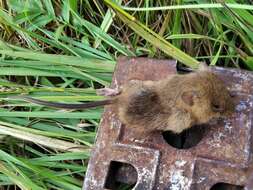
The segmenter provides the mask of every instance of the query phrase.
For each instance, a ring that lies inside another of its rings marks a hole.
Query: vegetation
[[[118,56],[140,56],[160,58],[173,58],[190,67],[196,68],[199,62],[204,61],[212,65],[249,69],[253,69],[253,8],[251,0],[223,0],[211,3],[205,0],[163,0],[155,1],[151,0],[139,1],[103,0],[0,0],[0,33],[1,37],[0,46],[0,101],[0,132],[1,136],[0,163],[0,185],[7,189],[13,187],[23,189],[48,189],[81,190],[91,147],[93,143],[101,114],[103,109],[96,109],[81,111],[73,111],[59,110],[35,105],[21,101],[12,99],[11,95],[26,94],[45,100],[66,102],[91,101],[103,99],[95,94],[95,89],[110,84],[112,74]]]

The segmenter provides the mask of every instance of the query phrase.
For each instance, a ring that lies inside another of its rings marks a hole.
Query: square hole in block
[[[113,190],[120,190],[125,189],[123,190],[128,190],[132,189],[135,185],[137,181],[137,177],[138,177],[136,169],[130,164],[122,162],[115,161],[111,161],[107,175],[106,181],[104,187],[105,188]]]

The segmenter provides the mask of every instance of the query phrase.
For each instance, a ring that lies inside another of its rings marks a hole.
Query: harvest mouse
[[[234,110],[234,103],[230,94],[222,80],[205,65],[201,65],[197,71],[187,74],[182,75],[178,74],[171,75],[166,78],[159,81],[147,81],[133,80],[121,86],[120,90],[110,89],[103,89],[98,92],[103,95],[108,97],[108,99],[94,102],[78,104],[69,104],[50,102],[40,100],[24,96],[18,97],[26,101],[52,107],[70,109],[83,109],[111,104],[115,105],[117,107],[119,119],[128,127],[132,127],[135,128],[137,133],[143,134],[147,134],[154,131],[165,131],[169,130],[175,133],[179,133],[192,126],[209,122],[212,119],[229,116]]]

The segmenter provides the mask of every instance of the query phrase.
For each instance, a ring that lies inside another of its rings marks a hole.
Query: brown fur
[[[170,76],[166,79],[159,81],[134,81],[123,86],[121,94],[117,96],[117,104],[119,117],[121,121],[130,127],[134,127],[141,132],[151,132],[157,130],[170,130],[176,133],[179,133],[188,128],[194,125],[206,123],[212,119],[227,116],[234,111],[234,104],[230,95],[223,82],[213,73],[208,70],[204,70],[189,74],[183,75],[176,75]]]

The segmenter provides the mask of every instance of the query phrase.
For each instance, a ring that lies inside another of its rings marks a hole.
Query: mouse
[[[68,104],[44,101],[26,96],[22,96],[14,97],[33,103],[57,108],[72,109],[85,109],[100,106],[111,105],[116,106],[118,118],[125,126],[135,128],[136,133],[144,136],[155,131],[171,131],[174,133],[179,133],[195,125],[205,124],[214,119],[223,118],[230,116],[234,112],[235,108],[233,97],[222,80],[205,64],[201,64],[198,70],[187,74],[174,74],[170,75],[166,78],[156,81],[151,81],[131,80],[117,89],[104,88],[98,90],[98,94],[107,97],[107,99],[99,101],[77,104]]]

